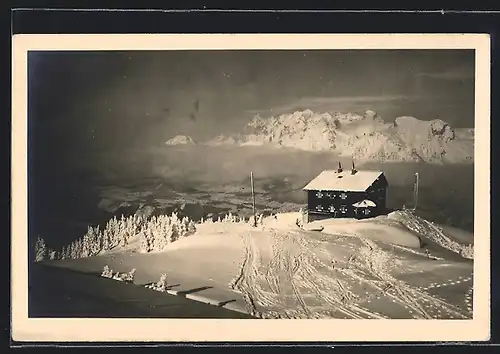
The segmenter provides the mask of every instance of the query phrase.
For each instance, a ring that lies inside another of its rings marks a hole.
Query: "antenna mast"
[[[255,207],[255,200],[254,185],[253,172],[250,173],[251,184],[252,200],[252,204],[254,223],[254,227],[257,227],[257,221]]]
[[[417,171],[415,174],[414,191],[414,205],[413,210],[415,211],[417,207],[418,197],[419,178],[419,174]]]

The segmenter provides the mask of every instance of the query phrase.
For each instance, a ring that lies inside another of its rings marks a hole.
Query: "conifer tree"
[[[151,249],[150,248],[149,241],[147,235],[145,231],[141,231],[140,236],[141,242],[140,246],[140,250],[142,253],[146,253],[150,252]]]
[[[135,275],[136,270],[134,267],[130,272],[123,274],[122,279],[127,282],[133,283]]]
[[[101,275],[102,277],[106,277],[108,278],[112,277],[113,273],[111,269],[110,269],[108,265],[105,265],[103,271]]]
[[[41,261],[45,259],[47,255],[47,248],[44,240],[39,235],[38,237],[35,244],[35,261],[37,262]]]
[[[164,272],[161,276],[159,281],[155,284],[156,286],[156,290],[158,291],[165,292],[167,287],[167,276]]]
[[[148,228],[147,232],[146,233],[148,241],[149,248],[148,252],[153,251],[154,249],[154,234],[152,228]]]
[[[104,251],[109,250],[110,243],[108,230],[106,228],[103,230],[102,241],[102,248]]]
[[[60,259],[64,260],[65,258],[66,260],[66,248],[64,245],[61,249],[60,254]]]
[[[71,259],[76,259],[77,257],[77,246],[76,241],[73,241],[71,244]]]
[[[80,258],[80,239],[78,239],[74,241],[75,245],[75,254],[74,258],[76,259]]]
[[[164,235],[159,232],[156,230],[154,238],[154,244],[153,249],[156,251],[161,251],[166,245],[166,241]]]
[[[192,233],[196,232],[196,226],[195,224],[191,219],[188,224],[188,230],[191,234]]]
[[[89,255],[89,235],[87,230],[87,233],[83,236],[82,241],[82,245],[81,256],[84,257],[88,257]]]
[[[165,236],[167,243],[169,244],[173,242],[174,242],[173,237],[173,229],[169,226],[166,231]]]

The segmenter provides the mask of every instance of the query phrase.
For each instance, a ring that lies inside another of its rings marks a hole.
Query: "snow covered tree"
[[[111,278],[113,276],[113,272],[108,265],[105,265],[103,269],[103,273],[102,271],[101,275],[103,277]]]
[[[156,251],[161,251],[166,247],[167,243],[165,235],[157,231],[158,232],[155,232],[153,244],[153,249]]]
[[[71,259],[71,245],[68,245],[65,250],[65,259]]]
[[[185,219],[181,219],[178,223],[177,225],[177,229],[178,237],[180,238],[182,237],[186,234],[186,230]]]
[[[89,238],[88,245],[88,256],[92,256],[96,255],[102,251],[102,239],[103,235],[100,230],[98,226],[94,228],[90,228],[88,238]]]
[[[78,239],[75,241],[76,245],[76,258],[82,258],[83,250],[83,239]]]
[[[103,251],[109,250],[118,245],[124,246],[128,244],[131,238],[137,235],[140,239],[141,243],[141,252],[150,252],[154,250],[161,251],[170,243],[175,241],[180,237],[184,237],[191,233],[196,231],[195,223],[187,217],[179,218],[178,214],[174,212],[170,215],[153,216],[149,218],[144,218],[138,215],[134,215],[127,217],[121,216],[118,220],[115,216],[106,223],[105,227],[101,230],[99,226],[95,227],[89,226],[85,235],[69,244],[62,247],[58,257],[62,259],[72,259],[95,256]]]
[[[77,255],[76,242],[73,241],[70,246],[70,257],[68,258],[72,259],[76,259],[77,257]]]
[[[104,251],[109,250],[110,246],[109,231],[105,228],[102,233],[102,250]]]
[[[167,287],[167,277],[166,273],[163,273],[160,278],[160,279],[155,285],[156,290],[158,291],[165,292]]]
[[[146,253],[150,252],[154,250],[154,237],[153,232],[151,228],[147,228],[146,230],[142,232],[141,251]]]
[[[66,259],[66,248],[64,245],[61,249],[59,259],[63,259],[62,260]]]
[[[469,259],[473,259],[474,254],[474,250],[473,245],[470,244],[462,249],[461,249],[460,253],[462,257]]]
[[[189,220],[188,225],[188,232],[192,233],[196,232],[196,227],[195,223],[191,220]]]
[[[47,248],[44,239],[39,236],[38,237],[35,244],[35,261],[37,262],[41,261],[45,259],[47,255]]]
[[[51,260],[55,260],[56,258],[56,251],[51,249],[49,249],[48,253],[50,261]]]
[[[81,257],[88,257],[90,253],[90,242],[88,232],[83,236],[82,241]]]
[[[135,276],[136,269],[134,267],[130,272],[123,274],[122,279],[124,280],[122,281],[133,283]]]
[[[140,236],[140,252],[143,253],[148,253],[150,250],[149,241],[146,235],[146,233],[145,231],[141,231]]]
[[[173,229],[170,227],[169,226],[165,232],[165,238],[168,244],[174,242],[173,237]]]

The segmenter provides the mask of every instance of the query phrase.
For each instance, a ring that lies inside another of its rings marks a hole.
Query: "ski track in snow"
[[[356,237],[362,244],[357,251],[353,246],[353,253],[343,268],[337,266],[333,269],[318,258],[314,250],[319,250],[324,243],[308,237],[301,231],[283,232],[267,228],[268,233],[245,233],[241,235],[244,245],[243,261],[237,276],[229,286],[234,290],[240,292],[245,300],[249,313],[259,318],[389,318],[388,316],[370,309],[374,302],[385,298],[408,311],[407,318],[431,319],[437,317],[425,309],[434,308],[447,318],[468,318],[471,314],[471,289],[465,297],[466,310],[450,304],[428,293],[427,289],[453,285],[470,280],[471,278],[452,280],[439,284],[432,284],[424,288],[413,286],[395,278],[391,273],[391,267],[394,267],[394,260],[390,253],[382,249],[374,242],[365,238]],[[271,255],[269,260],[262,259],[257,243],[258,237],[271,237]],[[362,284],[373,290],[367,296],[359,297],[350,289],[352,284]],[[405,251],[410,249],[399,247]],[[415,251],[419,255],[426,256]]]

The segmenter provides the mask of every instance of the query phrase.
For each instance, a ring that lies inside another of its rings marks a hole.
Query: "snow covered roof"
[[[336,170],[325,170],[319,174],[319,175],[303,188],[303,190],[328,190],[351,191],[365,191],[384,173],[380,171],[364,170],[358,171],[353,175],[350,170],[343,170],[341,173]]]

